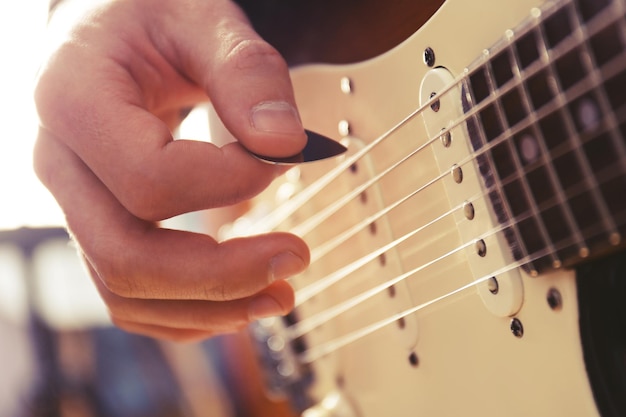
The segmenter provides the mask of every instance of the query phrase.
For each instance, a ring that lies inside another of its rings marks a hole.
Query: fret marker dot
[[[527,134],[522,137],[520,143],[521,155],[525,163],[531,163],[537,160],[539,156],[540,151],[539,146],[536,139],[532,136]]]
[[[597,127],[600,121],[600,111],[596,102],[590,98],[584,97],[586,98],[581,99],[578,105],[577,110],[577,116],[579,120],[580,124],[584,130],[588,130],[593,129]]]

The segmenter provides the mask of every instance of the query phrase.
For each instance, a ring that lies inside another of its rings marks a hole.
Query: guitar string
[[[402,199],[373,216],[358,224],[350,230],[343,234],[334,242],[324,245],[326,247],[321,254],[313,258],[314,260],[322,256],[340,243],[345,241],[349,236],[354,235],[356,231],[360,230],[368,225],[374,219],[378,218],[387,213],[401,203],[405,201],[410,197],[416,194],[415,192]],[[371,256],[367,256],[347,267],[342,269],[332,276],[325,284],[317,285],[317,288],[309,288],[312,292],[306,292],[306,295],[301,298],[303,301],[311,297],[313,292],[317,291],[321,288],[326,288],[330,285],[338,280],[340,276],[345,275],[368,262],[380,254],[385,252],[389,245],[382,249],[375,251]],[[569,149],[563,149],[560,153],[566,153]],[[588,88],[591,89],[598,86],[597,85],[593,85]],[[554,109],[546,109],[546,113],[550,112]],[[443,175],[434,179],[433,181],[440,179]],[[406,239],[401,237],[400,241],[404,241]],[[615,235],[611,235],[611,239],[614,239]],[[555,105],[555,109],[561,106]],[[523,130],[524,126],[518,129]],[[363,190],[361,187],[359,193]],[[615,118],[613,118],[613,122],[615,122]],[[491,146],[495,146],[494,142]],[[408,235],[412,235],[415,233],[411,233]]]
[[[362,158],[371,152],[414,118],[427,110],[445,94],[463,85],[471,71],[467,69],[447,86],[442,89],[438,94],[410,113],[402,120],[354,154],[346,159],[313,183],[250,227],[248,232],[253,234],[275,229],[296,211],[307,203],[315,196]],[[555,60],[581,45],[581,41],[573,38],[563,42],[558,48],[551,50],[550,62],[543,62],[538,60],[525,69],[523,77],[518,77],[515,83],[511,83],[498,91],[491,93],[489,98],[484,100],[435,136],[419,147],[397,164],[398,165],[420,152],[440,137],[468,120],[513,88],[518,87],[531,76],[546,68]],[[312,230],[340,207],[337,203],[333,209],[328,208],[307,221],[304,225],[296,226],[296,232],[302,236]],[[589,36],[594,35],[617,21],[618,17],[605,13],[587,24]],[[519,31],[515,36],[519,37],[538,26],[536,22],[531,26]],[[474,64],[472,70],[480,67],[490,57],[484,56]],[[506,47],[501,45],[499,49],[492,50],[490,54],[495,55]],[[613,59],[614,63],[624,57],[624,51],[621,57]],[[353,192],[349,194],[354,198],[359,194]],[[343,202],[350,201],[344,197]]]
[[[357,331],[328,343],[321,347],[316,348],[318,353],[309,351],[302,357],[304,361],[313,361],[315,357],[323,356],[340,347],[357,340],[388,324],[433,304],[449,297],[488,279],[495,274],[501,273],[507,271],[497,271],[493,274],[489,274],[467,285],[457,289],[445,295],[415,307],[411,309],[368,327]],[[526,263],[545,255],[540,252],[550,251],[546,248],[533,256],[528,256],[524,259],[516,262],[507,267],[508,270],[524,265]],[[366,149],[359,153],[356,158],[345,162],[342,167],[344,170],[372,149]],[[432,103],[428,102],[414,113],[405,119],[404,123],[427,108]],[[382,137],[384,138],[388,137],[403,124],[393,128]],[[474,113],[478,113],[481,110],[474,108]],[[456,82],[452,87],[459,85]],[[461,77],[461,82],[465,79]],[[482,104],[486,106],[487,102]],[[437,138],[433,138],[435,141],[441,134]],[[433,98],[432,102],[436,101]],[[467,118],[471,117],[470,114]]]
[[[382,283],[356,296],[297,322],[287,328],[287,336],[292,340],[302,336],[339,315],[357,306],[368,299],[430,266],[450,255],[468,247],[475,242],[471,241],[456,248],[447,254],[436,258],[423,264],[416,268]],[[296,307],[326,288],[346,277],[349,273],[354,272],[377,257],[444,218],[453,214],[463,206],[461,204],[429,222],[423,226],[365,256],[333,274],[333,279],[324,280],[323,288],[306,287],[310,292],[301,295],[298,291],[295,305]]]
[[[543,257],[550,255],[551,248],[545,248],[509,264],[482,276],[466,284],[435,298],[422,303],[363,327],[308,349],[298,355],[298,361],[303,364],[308,364],[340,349],[365,337],[403,318],[462,293],[496,276],[521,267]],[[555,250],[561,250],[568,247],[575,242],[570,239],[563,239],[554,245]],[[594,237],[598,234],[593,233],[601,223],[601,221],[595,223],[584,230],[590,232],[589,237]],[[623,211],[618,215],[614,217],[621,222],[626,222],[626,212]]]
[[[370,224],[373,220],[381,217],[438,181],[446,177],[449,172],[444,172],[402,198],[393,203],[356,225],[312,250],[312,263],[319,260],[322,256],[343,243]],[[346,275],[346,271],[354,270],[354,266],[349,265],[339,270],[327,277],[323,278],[312,284],[301,289],[296,292],[297,305],[307,300]],[[525,124],[520,123],[512,128],[509,128],[495,140],[485,144],[477,151],[472,152],[456,164],[462,167],[472,162],[481,155],[485,154],[517,133],[527,128]],[[531,165],[500,181],[500,186],[505,186],[509,183],[527,174],[534,167]],[[574,145],[566,142],[551,151],[552,158],[557,158],[572,150]],[[560,107],[557,103],[543,107],[539,113],[547,114]],[[604,131],[614,128],[611,124],[605,123]],[[373,180],[379,180],[379,175],[364,184],[370,185]],[[615,116],[620,120],[626,119],[625,114]],[[358,196],[366,187],[357,187]],[[610,238],[614,240],[619,240],[613,232]],[[592,141],[596,137],[587,137],[587,142]],[[370,254],[368,258],[375,259],[374,254]],[[607,120],[609,116],[604,116],[603,122]],[[382,171],[387,174],[389,170]],[[347,197],[352,197],[352,192]],[[615,168],[619,171],[619,165]],[[375,255],[380,253],[376,250]],[[588,86],[589,89],[595,86]],[[584,87],[579,86],[579,90]],[[343,199],[337,201],[343,202]]]
[[[327,181],[321,181],[323,185],[315,189],[312,193],[306,194],[304,200],[309,200],[311,195],[314,195],[322,189],[348,167],[369,152],[376,146],[405,124],[416,115],[427,109],[434,102],[439,98],[435,97],[426,103],[411,114],[401,122],[371,144],[372,145],[365,148],[351,158],[346,161],[331,175],[326,175]],[[496,99],[492,92],[490,100],[483,102],[480,106],[476,106],[468,113],[466,113],[465,118],[457,122],[457,125],[464,122]],[[538,69],[533,72],[529,70],[525,72],[526,78],[523,78],[510,88],[520,85],[522,81],[545,67],[546,65],[540,67],[540,61],[534,64]],[[456,87],[466,79],[466,74],[463,74],[457,82],[453,83],[446,89],[439,94],[442,95]],[[441,132],[437,137],[433,138],[419,149],[422,149],[441,136]],[[446,128],[450,131],[455,126]],[[296,209],[291,209],[291,213]],[[561,53],[564,54],[567,50]]]
[[[409,271],[391,279],[327,309],[301,320],[287,328],[288,336],[292,339],[302,336],[317,327],[329,321],[338,315],[355,307],[388,288],[412,276],[460,251],[472,246],[475,242],[500,232],[534,216],[533,210],[528,210],[504,223],[499,224],[490,230],[423,264]],[[419,233],[446,217],[463,208],[462,203],[447,212],[390,243],[371,252],[343,268],[307,287],[307,291],[297,291],[296,307],[329,287],[365,265],[387,251]],[[620,164],[612,164],[597,175],[603,183],[612,180],[623,173],[618,170],[613,169]],[[580,195],[588,190],[582,186],[569,189],[565,196],[570,199]],[[498,186],[494,185],[485,191],[469,198],[470,202],[486,196]],[[551,201],[540,206],[541,212],[559,205],[558,199],[552,199]],[[546,248],[550,255],[557,251],[548,246]],[[570,242],[577,242],[577,239],[570,239]],[[612,245],[620,243],[612,241]],[[585,236],[588,240],[590,236]]]
[[[523,74],[498,90],[491,93],[489,98],[484,100],[440,131],[436,136],[432,137],[379,174],[359,186],[332,204],[326,207],[300,224],[291,228],[291,232],[300,236],[304,236],[317,227],[363,192],[413,157],[435,142],[444,135],[463,124],[489,106],[497,102],[499,98],[505,95],[510,91],[520,87],[531,77],[550,66],[551,62],[568,53],[579,45],[580,41],[574,39],[569,44],[565,44],[553,53],[550,62],[537,61],[526,69]],[[494,146],[510,138],[515,134],[535,124],[529,116],[512,128],[505,129],[493,142]],[[569,96],[580,96],[585,93],[599,87],[598,80],[592,79],[588,74],[584,80],[586,84],[582,82],[568,91]],[[623,63],[626,59],[626,52],[623,51],[621,55],[613,60],[613,66],[607,66],[608,77],[614,75],[624,67]],[[536,112],[536,120],[563,107],[557,100],[554,100]],[[445,94],[449,94],[467,79],[467,74],[462,74],[439,94],[439,99]],[[419,113],[429,108],[438,98],[434,97],[418,109]],[[345,170],[343,166],[338,167],[342,172]],[[355,162],[351,159],[348,166]],[[483,153],[476,153],[475,157],[479,156]],[[364,156],[359,153],[359,159]],[[399,125],[394,126],[395,130]],[[408,121],[409,117],[404,120]],[[307,194],[308,198],[312,197]]]
[[[335,271],[329,275],[316,281],[308,286],[296,291],[296,295],[295,306],[297,307],[341,280],[350,274],[391,249],[399,245],[423,230],[453,213],[457,208],[450,210],[435,218],[435,219],[420,226],[400,237],[375,250],[370,252],[361,258]]]

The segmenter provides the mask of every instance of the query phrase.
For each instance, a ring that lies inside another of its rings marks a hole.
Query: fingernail
[[[284,252],[277,255],[270,260],[270,281],[285,279],[303,271],[306,266],[303,260],[292,252]]]
[[[293,106],[286,102],[263,102],[252,108],[251,118],[251,122],[254,128],[259,131],[284,134],[302,134],[303,127],[297,112]]]
[[[248,312],[249,320],[253,321],[264,318],[282,315],[284,314],[283,308],[277,303],[277,301],[270,296],[266,295],[262,295],[258,297],[251,300],[248,306]]]

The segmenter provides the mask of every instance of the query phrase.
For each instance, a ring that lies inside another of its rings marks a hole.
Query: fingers
[[[68,148],[43,130],[38,138],[35,150],[35,159],[38,175],[54,194],[66,214],[69,227],[82,252],[97,287],[110,312],[114,322],[127,330],[151,336],[177,340],[194,340],[220,333],[236,331],[254,319],[285,314],[293,307],[294,297],[292,289],[283,279],[301,271],[309,261],[308,249],[299,238],[286,234],[276,234],[231,240],[219,244],[208,236],[158,228],[153,224],[137,218],[127,212],[97,178]]]
[[[39,135],[35,153],[37,171],[44,184],[50,189],[65,212],[70,230],[99,278],[110,292],[126,298],[206,300],[218,301],[238,299],[254,295],[272,283],[302,271],[309,262],[308,248],[302,240],[292,235],[280,233],[231,240],[220,243],[205,235],[159,228],[128,213],[108,190],[68,148],[43,130]]]
[[[306,137],[296,107],[287,65],[278,52],[255,33],[245,16],[232,2],[222,1],[206,2],[197,9],[178,8],[176,18],[164,20],[165,31],[171,34],[169,45],[184,72],[206,89],[223,123],[244,146],[258,154],[280,157],[292,156],[300,151],[306,143]],[[180,27],[177,23],[180,19],[191,24]],[[198,42],[189,42],[193,37]],[[213,23],[207,25],[207,18]]]
[[[258,38],[236,6],[227,1],[200,2],[193,7],[186,3],[165,1],[156,4],[139,0],[134,2],[112,2],[106,13],[94,14],[77,29],[41,73],[36,91],[36,100],[43,125],[58,136],[81,158],[127,209],[139,217],[149,220],[160,220],[185,212],[226,205],[247,199],[264,189],[282,170],[251,157],[236,144],[221,149],[202,142],[173,140],[169,127],[176,113],[209,95],[226,126],[244,146],[256,153],[274,156],[294,155],[304,146],[306,138],[297,114],[286,64],[273,48]]]
[[[112,321],[119,327],[129,331],[163,339],[182,341],[200,340],[211,336],[239,331],[252,321],[263,318],[287,314],[293,306],[294,299],[291,287],[284,281],[276,282],[258,294],[244,299],[225,302],[128,299],[111,293],[102,283],[96,280],[98,290],[109,308]]]
[[[241,145],[257,153],[274,156],[287,156],[299,152],[306,139],[298,116],[285,63],[271,47],[259,39],[237,7],[225,0],[191,2],[135,0],[103,3],[97,13],[85,14],[40,72],[35,96],[42,126],[35,150],[35,170],[63,208],[70,231],[76,240],[115,322],[128,329],[155,336],[189,339],[237,329],[253,319],[287,312],[293,304],[293,290],[282,280],[303,270],[309,262],[309,251],[302,240],[289,234],[275,233],[219,243],[205,235],[158,228],[154,221],[191,211],[233,204],[247,199],[264,189],[283,169],[257,161]],[[180,109],[187,108],[209,97],[229,130],[241,141],[220,148],[204,142],[174,139],[170,131],[180,117]]]

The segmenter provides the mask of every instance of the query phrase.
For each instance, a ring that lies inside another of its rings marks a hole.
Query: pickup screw
[[[430,107],[434,112],[438,112],[440,110],[441,106],[440,100],[437,100],[433,102]],[[429,98],[432,99],[438,94],[435,92],[431,92]]]
[[[487,281],[487,286],[491,294],[496,295],[498,294],[499,290],[499,284],[496,278],[497,277],[492,277],[488,280]]]
[[[428,47],[424,50],[423,57],[424,63],[429,67],[433,67],[435,63],[435,54],[432,48]]]
[[[475,248],[477,253],[480,257],[485,257],[487,252],[487,248],[486,244],[483,239],[479,239],[481,240],[477,240],[475,244]]]
[[[450,147],[452,140],[451,133],[448,129],[447,131],[445,128],[441,130],[442,133],[440,137],[441,142],[445,148],[446,148]]]
[[[464,213],[466,218],[469,220],[473,220],[475,216],[475,212],[473,204],[470,202],[465,202],[463,206]]]

